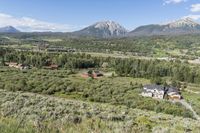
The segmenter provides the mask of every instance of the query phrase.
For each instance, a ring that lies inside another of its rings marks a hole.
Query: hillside
[[[52,126],[57,124],[58,131],[63,131],[62,128],[66,131],[70,128],[77,132],[81,130],[85,132],[91,131],[98,132],[107,132],[111,131],[116,132],[138,132],[136,131],[145,132],[182,132],[186,131],[197,132],[200,130],[199,122],[188,118],[176,117],[169,115],[159,113],[159,114],[153,112],[147,111],[149,112],[136,109],[131,109],[124,106],[114,106],[107,104],[102,104],[85,102],[52,97],[35,94],[18,92],[11,92],[0,90],[0,112],[3,117],[11,117],[17,120],[22,120],[20,126],[26,125],[28,121],[30,125],[34,123],[37,129],[33,129],[35,130],[46,131],[41,127],[41,123],[47,122],[45,123],[51,122]],[[96,123],[99,123],[99,126],[95,125],[93,129],[92,125],[88,125],[87,121],[91,120]],[[67,124],[73,126],[72,127],[65,127],[66,122]],[[73,127],[74,124],[77,124],[78,128]],[[5,131],[9,125],[4,126]],[[1,116],[0,125],[1,125],[2,118]],[[80,126],[85,123],[86,125]],[[31,131],[31,128],[28,130]]]

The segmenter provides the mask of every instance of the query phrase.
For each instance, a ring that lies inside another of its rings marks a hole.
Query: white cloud
[[[169,4],[176,4],[188,1],[186,0],[164,0],[164,5]]]
[[[191,8],[190,11],[193,12],[200,12],[200,4],[193,4],[192,6],[191,4]]]
[[[192,15],[188,15],[181,18],[190,18],[194,20],[199,20],[200,19],[200,15],[194,15],[190,14]]]
[[[45,31],[62,32],[67,32],[75,30],[81,27],[77,27],[65,24],[61,24],[51,23],[27,17],[22,17],[20,18],[9,15],[8,14],[0,13],[0,27],[9,26],[13,26],[22,31],[27,32],[31,32],[35,31],[38,32]]]

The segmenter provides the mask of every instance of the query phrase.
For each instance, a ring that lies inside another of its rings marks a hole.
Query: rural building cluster
[[[165,86],[150,84],[152,85],[146,85],[143,87],[143,91],[141,95],[145,97],[150,97],[158,99],[162,99],[166,98],[172,100],[178,100],[182,99],[181,93],[180,92],[178,88],[174,87],[165,87]]]
[[[30,69],[30,66],[28,65],[18,63],[14,62],[7,62],[4,64],[10,67],[15,68],[22,70]]]

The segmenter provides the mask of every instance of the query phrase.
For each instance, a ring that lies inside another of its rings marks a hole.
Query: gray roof
[[[159,85],[153,84],[149,84],[151,85],[146,85],[142,87],[146,88],[150,90],[154,90],[155,89],[159,91],[166,91],[168,93],[175,92],[176,93],[180,93],[180,90],[179,92],[178,88],[172,86],[168,87],[166,87]]]
[[[164,90],[164,87],[160,85],[152,84],[150,85],[145,85],[144,88],[150,89],[154,90],[155,89],[162,91],[160,90]]]
[[[171,87],[167,87],[167,91],[168,89],[167,93],[176,92],[176,93],[180,93],[180,90],[179,92],[178,88],[170,86]]]

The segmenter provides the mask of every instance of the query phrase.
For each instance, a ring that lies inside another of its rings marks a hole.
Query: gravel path
[[[184,100],[180,100],[179,102],[188,109],[191,110],[192,114],[193,113],[194,118],[200,121],[200,117],[194,110],[191,105]]]

